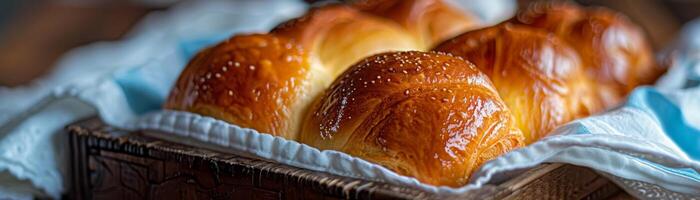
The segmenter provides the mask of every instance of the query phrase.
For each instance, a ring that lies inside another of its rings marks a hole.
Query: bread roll
[[[323,150],[337,150],[384,166],[400,174],[414,177],[424,183],[448,186],[461,186],[468,182],[471,173],[485,162],[524,144],[522,134],[516,127],[510,112],[487,77],[468,62],[445,54],[414,52],[401,52],[374,55],[361,61],[350,68],[327,89],[324,95],[316,100],[304,123],[300,141]]]
[[[332,77],[325,75],[325,70],[310,63],[307,52],[299,45],[283,37],[265,34],[235,36],[213,47],[203,50],[194,57],[181,74],[174,87],[164,107],[168,109],[182,110],[217,118],[242,127],[251,128],[261,132],[280,136],[291,139],[296,138],[303,113],[312,100],[324,87],[328,83],[332,81]]]
[[[394,22],[357,11],[351,7],[339,5],[330,5],[313,9],[303,16],[283,24],[268,34],[239,35],[201,52],[192,60],[181,74],[164,107],[168,109],[188,111],[220,119],[242,127],[251,128],[263,133],[268,133],[295,140],[299,132],[303,116],[312,100],[341,73],[355,62],[371,54],[393,50],[417,49],[418,41]]]
[[[652,83],[665,71],[657,65],[654,59],[652,50],[642,30],[623,15],[604,8],[583,8],[572,4],[548,2],[539,2],[532,4],[518,14],[517,18],[512,21],[547,30],[562,38],[571,45],[581,57],[588,76],[596,78],[596,91],[605,107],[611,107],[620,103],[629,92],[639,85]]]
[[[351,7],[342,5],[328,5],[323,7],[313,9],[303,16],[282,24],[270,32],[274,34],[291,38],[298,42],[309,52],[311,62],[328,70],[331,76],[335,77],[357,61],[370,55],[389,51],[410,50],[422,50],[417,40],[404,29],[394,22],[378,17],[363,13]]]
[[[581,62],[575,51],[564,42],[544,31],[520,25],[505,23],[496,26],[463,34],[438,46],[435,50],[451,54],[472,62],[483,72],[488,75],[503,99],[513,113],[519,127],[525,135],[526,143],[531,143],[544,136],[556,127],[573,119],[587,115],[601,109],[592,90],[593,83],[584,75]]]
[[[418,38],[424,49],[428,49],[445,40],[453,37],[461,33],[477,28],[481,23],[477,17],[468,12],[454,8],[447,3],[441,0],[356,0],[352,4],[364,11],[393,20],[405,28],[416,38]]]

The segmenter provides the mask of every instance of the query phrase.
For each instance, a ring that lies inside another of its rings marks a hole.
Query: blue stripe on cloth
[[[635,90],[628,99],[627,106],[630,106],[638,108],[648,112],[653,115],[659,120],[666,135],[670,138],[690,157],[695,160],[700,160],[700,130],[690,126],[684,118],[681,109],[673,102],[654,88],[648,87],[642,87]]]
[[[127,100],[128,105],[134,113],[141,115],[151,111],[159,110],[166,97],[157,88],[149,87],[150,85],[144,77],[138,67],[136,68],[125,72],[115,75],[114,80],[121,88]]]

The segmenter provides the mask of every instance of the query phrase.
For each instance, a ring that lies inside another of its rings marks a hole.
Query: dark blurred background
[[[177,0],[28,0],[0,0],[0,86],[15,86],[25,84],[49,72],[61,55],[73,48],[97,41],[104,41],[117,40],[129,31],[131,27],[150,11],[166,9]],[[700,0],[577,0],[584,5],[595,5],[604,6],[617,10],[626,14],[645,29],[657,50],[663,47],[673,40],[677,33],[684,23],[700,16]],[[518,0],[522,5],[530,0]]]

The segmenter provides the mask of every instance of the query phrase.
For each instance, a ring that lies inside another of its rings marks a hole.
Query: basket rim
[[[514,178],[497,185],[488,184],[479,189],[471,190],[467,193],[455,195],[437,194],[409,187],[338,175],[291,166],[284,164],[208,148],[198,148],[194,146],[149,137],[146,131],[127,131],[118,129],[105,124],[99,117],[93,116],[72,124],[66,127],[71,139],[71,146],[81,146],[83,152],[94,149],[181,162],[184,164],[196,162],[205,162],[214,164],[218,166],[229,166],[230,170],[245,169],[262,176],[271,177],[282,177],[293,180],[296,184],[300,184],[322,194],[352,199],[367,197],[401,199],[499,199],[519,196],[524,188],[532,188],[534,184],[542,184],[541,179],[546,179],[550,173],[563,169],[578,168],[597,174],[589,169],[566,164],[544,164],[525,171]],[[607,193],[620,191],[620,189],[603,177],[604,185]],[[598,185],[598,188],[588,188],[584,190],[588,192],[585,196],[602,196],[596,193],[602,186]],[[81,155],[74,154],[73,164],[79,161]],[[78,173],[81,173],[80,169],[72,169]]]

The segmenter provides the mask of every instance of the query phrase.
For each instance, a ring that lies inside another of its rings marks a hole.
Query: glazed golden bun
[[[428,49],[445,40],[453,37],[459,34],[479,27],[481,23],[478,18],[467,12],[458,9],[441,0],[358,0],[352,1],[353,5],[364,11],[393,20],[408,30],[413,36],[419,40],[423,48]]]
[[[292,38],[303,46],[310,56],[312,64],[323,66],[334,77],[359,60],[370,55],[389,51],[412,50],[422,50],[417,40],[399,25],[392,21],[361,12],[349,6],[341,5],[329,5],[313,9],[303,16],[289,21],[280,25],[271,31],[272,34]]]
[[[307,52],[299,45],[285,38],[267,34],[252,34],[235,36],[213,47],[207,48],[196,55],[181,74],[164,106],[168,109],[188,111],[223,120],[233,124],[271,134],[293,139],[298,132],[300,121],[307,106],[314,96],[322,90],[326,84],[331,82],[332,78],[324,75],[324,70],[310,63]]]
[[[340,76],[313,105],[305,120],[299,141],[323,150],[337,150],[381,165],[403,175],[415,177],[422,182],[435,185],[456,186],[464,185],[469,179],[470,174],[485,162],[513,149],[524,145],[522,133],[516,127],[512,115],[487,77],[467,61],[444,54],[416,52],[397,52],[373,55],[354,65]]]
[[[557,2],[536,2],[521,11],[512,22],[524,24],[552,32],[570,44],[578,53],[582,59],[584,68],[590,77],[595,77],[596,83],[596,90],[602,103],[608,108],[619,104],[630,91],[640,85],[653,83],[664,71],[656,62],[651,47],[642,30],[622,14],[603,8],[583,8],[573,4]]]
[[[487,74],[501,96],[514,115],[519,128],[524,134],[528,144],[533,142],[543,137],[556,127],[573,119],[585,116],[601,109],[592,87],[593,83],[584,74],[581,61],[575,51],[563,41],[541,30],[521,25],[504,23],[495,26],[463,34],[438,46],[435,50],[451,54],[473,62],[483,73]]]
[[[334,80],[336,76],[357,61],[372,54],[388,51],[417,49],[419,45],[416,40],[401,27],[392,21],[360,12],[349,6],[337,5],[329,5],[313,9],[305,15],[282,24],[268,34],[237,35],[213,47],[200,51],[181,74],[164,106],[167,109],[187,111],[212,117],[247,128],[295,140],[300,130],[301,120],[311,102]]]

